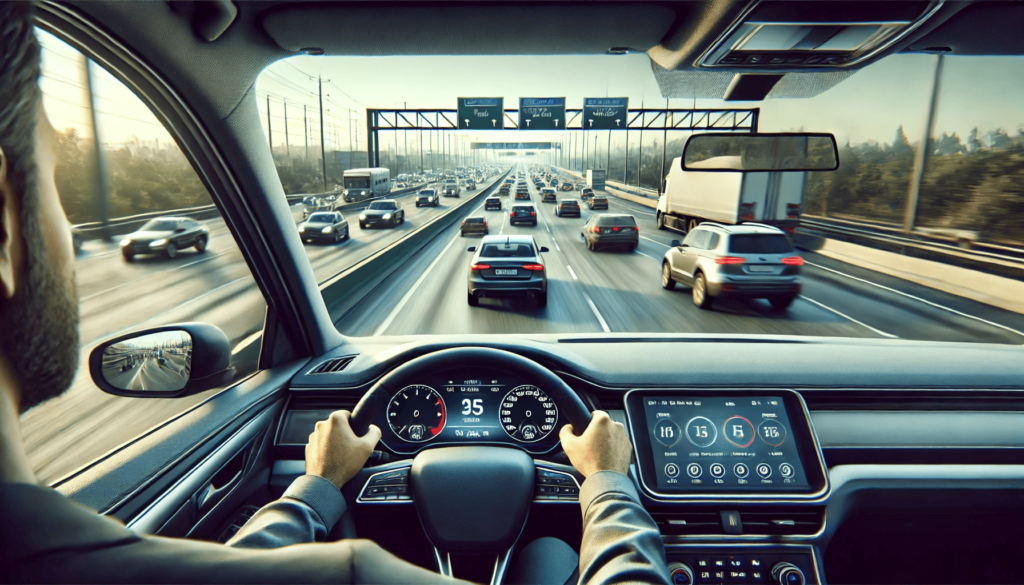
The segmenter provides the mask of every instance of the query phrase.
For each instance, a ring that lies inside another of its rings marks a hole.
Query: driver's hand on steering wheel
[[[381,430],[376,426],[371,424],[366,434],[361,437],[356,436],[350,424],[350,411],[340,410],[332,413],[327,420],[316,422],[314,433],[310,434],[305,450],[305,466],[306,474],[325,478],[340,488],[360,471],[381,438]]]
[[[600,471],[614,471],[628,475],[632,452],[632,448],[623,424],[613,421],[606,412],[598,410],[592,413],[592,420],[581,437],[576,435],[571,424],[567,424],[561,429],[559,437],[564,451],[575,468],[585,477]]]

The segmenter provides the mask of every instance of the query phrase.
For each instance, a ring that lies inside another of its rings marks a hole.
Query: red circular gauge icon
[[[737,415],[727,419],[723,425],[723,434],[727,441],[736,446],[741,448],[745,448],[751,445],[755,437],[754,428],[751,422],[742,416]]]

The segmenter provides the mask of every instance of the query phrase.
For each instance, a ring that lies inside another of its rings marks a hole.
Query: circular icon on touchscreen
[[[686,426],[686,436],[691,443],[699,447],[704,448],[711,446],[717,440],[717,430],[713,422],[707,418],[700,415],[689,420]]]
[[[780,422],[776,420],[764,420],[758,425],[757,433],[760,439],[770,446],[777,447],[781,446],[785,440],[787,435],[786,427]]]
[[[747,419],[739,415],[735,415],[726,420],[723,426],[723,432],[725,437],[728,442],[737,447],[744,448],[750,446],[754,439],[754,429],[752,423]]]
[[[666,447],[671,447],[678,441],[681,435],[679,427],[672,421],[668,419],[662,419],[655,425],[653,433],[656,441]]]

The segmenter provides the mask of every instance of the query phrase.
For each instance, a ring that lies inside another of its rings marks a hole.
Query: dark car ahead
[[[557,195],[555,189],[551,188],[545,188],[541,190],[541,196],[542,202],[547,203],[555,203],[557,200]]]
[[[587,201],[595,195],[593,188],[586,187],[582,189],[580,196],[581,200]]]
[[[547,303],[547,282],[546,273],[541,254],[549,250],[538,245],[532,236],[485,236],[479,247],[471,247],[467,250],[475,253],[471,261],[468,279],[468,302],[470,306],[478,306],[480,297],[525,296],[532,297],[541,308]]]
[[[514,198],[516,200],[532,200],[528,191],[517,191]]]
[[[569,216],[581,217],[581,209],[579,203],[573,199],[564,199],[557,203],[555,211],[556,216],[562,217]]]
[[[461,236],[465,237],[467,235],[485,235],[489,234],[489,227],[484,217],[470,217],[463,220],[460,228]]]
[[[515,225],[518,223],[527,223],[536,226],[537,224],[537,219],[536,210],[532,204],[513,204],[510,215],[509,225]]]
[[[318,212],[313,214],[304,222],[298,225],[298,231],[303,243],[312,242],[337,242],[349,239],[349,229],[347,221],[340,212]]]
[[[597,214],[592,216],[584,226],[581,233],[587,244],[587,248],[592,251],[596,251],[599,247],[616,246],[625,246],[631,252],[635,251],[639,243],[639,228],[632,216],[624,214]]]
[[[435,207],[439,206],[439,196],[436,190],[432,189],[423,189],[417,194],[416,203],[416,207],[425,206],[431,206]]]
[[[359,216],[360,226],[363,229],[374,226],[383,226],[394,227],[404,222],[404,211],[396,200],[379,200],[374,202]]]
[[[208,245],[209,235],[208,229],[191,218],[173,217],[163,217],[150,220],[137,231],[127,235],[120,241],[120,250],[125,261],[132,261],[135,255],[146,254],[163,254],[170,258],[174,258],[180,250],[190,247],[201,253],[205,251]]]
[[[591,209],[608,209],[608,200],[606,196],[599,195],[595,195],[589,199],[588,204]]]
[[[502,210],[502,205],[500,197],[492,196],[485,199],[485,210]]]
[[[559,190],[562,191],[572,191],[573,189],[573,185],[570,181],[566,181],[559,186]]]

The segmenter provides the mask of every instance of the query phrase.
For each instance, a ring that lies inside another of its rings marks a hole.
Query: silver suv
[[[662,286],[670,291],[678,283],[691,286],[694,305],[704,309],[709,308],[717,297],[765,298],[778,310],[785,310],[800,292],[799,274],[804,260],[796,255],[784,232],[775,227],[752,223],[729,225],[705,222],[689,232],[681,243],[676,239],[663,258],[662,273]]]

